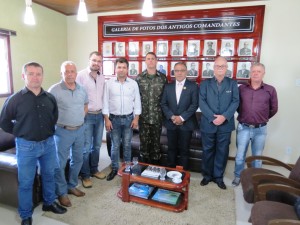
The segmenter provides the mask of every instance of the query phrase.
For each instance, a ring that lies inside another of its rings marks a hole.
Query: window
[[[7,30],[4,30],[0,28],[0,81],[1,79],[0,86],[0,97],[6,97],[12,94],[13,93],[12,74],[11,60],[10,45],[10,35],[16,35],[16,32]]]

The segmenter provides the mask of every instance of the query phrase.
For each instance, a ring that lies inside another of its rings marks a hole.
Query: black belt
[[[77,130],[81,127],[82,127],[83,124],[79,126],[69,126],[61,124],[55,124],[58,126],[64,129],[69,130]]]
[[[241,124],[250,128],[257,128],[262,127],[267,125],[267,123],[264,123],[253,125],[245,123],[241,123]]]
[[[118,115],[110,114],[110,117],[113,118],[124,118],[129,117],[133,115],[133,113],[125,115]]]

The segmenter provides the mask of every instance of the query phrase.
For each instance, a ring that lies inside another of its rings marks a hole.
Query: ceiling
[[[130,10],[137,10],[142,8],[143,0],[85,0],[87,8],[88,13],[96,13],[117,11]],[[53,10],[61,13],[65,15],[76,15],[78,10],[79,0],[32,0],[33,2],[46,7]],[[249,0],[153,0],[153,8],[161,8],[191,5],[210,4],[220,3],[241,2],[251,1]],[[253,0],[258,1],[260,0]]]

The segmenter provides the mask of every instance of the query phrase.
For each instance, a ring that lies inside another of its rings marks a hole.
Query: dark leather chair
[[[15,207],[18,207],[18,173],[15,144],[14,136],[10,134],[5,132],[0,128],[0,203],[8,205]],[[41,187],[40,176],[36,173],[35,179],[33,187],[33,203],[36,207],[42,199]]]
[[[262,200],[255,203],[251,211],[251,217],[250,219],[253,225],[281,225],[300,224],[294,205],[296,203],[296,199],[300,197],[300,189],[292,187],[288,185],[278,184],[274,184],[268,183],[270,184],[265,184],[259,185],[258,189],[259,189],[261,194],[260,196]]]
[[[288,184],[295,187],[300,187],[300,156],[298,159],[294,167],[292,167],[276,159],[264,156],[251,156],[246,158],[246,163],[248,168],[244,169],[241,174],[241,183],[243,191],[243,195],[246,202],[253,203],[259,200],[258,185],[267,182],[272,182],[279,183]],[[285,168],[290,171],[288,178],[279,173],[265,168],[251,168],[251,162],[258,159],[263,161],[263,166],[267,162],[276,166],[280,166]]]

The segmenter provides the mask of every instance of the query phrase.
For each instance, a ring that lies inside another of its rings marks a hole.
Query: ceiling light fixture
[[[147,17],[152,17],[153,15],[153,9],[152,0],[144,0],[144,2],[142,10],[142,16]]]
[[[24,19],[24,23],[28,25],[34,25],[36,24],[32,9],[32,0],[25,0],[26,5],[26,9]]]
[[[77,18],[78,21],[87,22],[88,20],[86,5],[84,0],[80,0],[79,5],[78,11]]]

